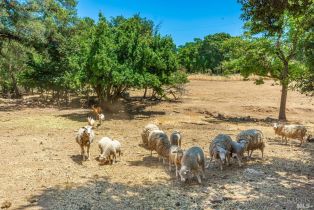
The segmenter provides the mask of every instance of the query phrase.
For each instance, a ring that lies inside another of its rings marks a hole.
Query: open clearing
[[[75,140],[75,135],[78,128],[86,124],[87,109],[74,108],[61,110],[53,108],[29,108],[22,106],[16,106],[13,102],[0,104],[0,139],[1,143],[0,150],[1,157],[0,161],[0,204],[7,200],[12,203],[11,209],[182,209],[295,209],[300,206],[314,208],[314,143],[306,143],[303,147],[298,147],[299,141],[293,140],[291,146],[283,144],[274,134],[272,127],[273,119],[277,117],[280,94],[280,87],[272,85],[271,80],[260,86],[254,85],[252,81],[204,81],[192,80],[187,86],[187,91],[180,102],[163,102],[146,106],[135,102],[130,102],[126,109],[116,114],[106,115],[107,119],[96,131],[96,139],[91,148],[91,161],[81,162],[80,149]],[[141,141],[140,134],[143,127],[150,122],[158,123],[169,135],[175,128],[183,133],[183,149],[197,144],[202,147],[208,157],[209,141],[219,133],[231,134],[233,138],[242,129],[257,128],[263,131],[267,143],[263,161],[259,150],[253,153],[253,160],[245,162],[244,166],[239,168],[236,162],[222,171],[213,162],[207,170],[206,178],[200,186],[196,181],[189,184],[180,183],[176,178],[174,172],[170,173],[168,167],[159,162],[156,153],[150,158],[150,152],[138,146]],[[314,99],[291,91],[288,95],[287,108],[287,116],[291,123],[301,123],[307,126],[310,132],[314,134]],[[100,165],[95,159],[99,153],[97,143],[102,136],[107,136],[120,140],[123,147],[123,155],[116,165]],[[254,174],[248,172],[248,168],[259,172]]]

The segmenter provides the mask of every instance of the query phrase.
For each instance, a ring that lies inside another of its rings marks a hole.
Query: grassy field
[[[236,81],[251,80],[255,80],[260,78],[259,76],[255,76],[255,75],[249,77],[245,79],[244,77],[239,74],[235,74],[224,76],[217,75],[201,74],[191,74],[188,76],[189,80],[193,80],[210,81]],[[268,78],[263,78],[266,79]]]
[[[106,113],[106,121],[96,129],[96,139],[91,148],[91,161],[81,162],[79,146],[75,142],[76,131],[82,126],[86,125],[86,117],[90,110],[78,108],[57,109],[53,108],[29,108],[28,105],[18,104],[14,101],[1,100],[0,108],[1,157],[0,172],[1,181],[0,192],[0,204],[6,201],[10,202],[12,209],[174,209],[293,209],[314,206],[314,143],[307,143],[299,148],[299,141],[293,140],[290,145],[282,144],[279,138],[274,135],[272,123],[276,121],[280,96],[280,87],[273,85],[271,81],[259,86],[254,85],[252,81],[241,81],[241,79],[204,79],[190,78],[186,93],[181,100],[174,102],[147,102],[131,101],[121,106],[121,110],[113,114]],[[176,129],[183,133],[183,148],[188,148],[195,145],[202,146],[207,157],[209,143],[218,133],[230,134],[233,138],[243,129],[256,128],[262,130],[265,137],[266,147],[263,161],[259,151],[253,152],[253,159],[245,162],[242,168],[235,163],[221,171],[216,163],[211,163],[206,172],[206,178],[200,186],[196,181],[186,185],[175,178],[175,172],[169,172],[167,165],[163,166],[155,154],[150,158],[150,152],[138,146],[141,141],[140,133],[143,127],[150,122],[156,123],[169,134]],[[308,127],[310,133],[314,134],[314,99],[292,91],[288,93],[287,117],[291,123],[301,123]],[[115,165],[99,165],[95,158],[99,155],[97,141],[104,135],[120,140],[123,147],[123,155]],[[135,91],[131,96],[138,96]]]

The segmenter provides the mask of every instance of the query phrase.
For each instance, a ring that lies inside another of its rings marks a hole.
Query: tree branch
[[[276,53],[280,60],[283,60],[281,61],[286,62],[286,58],[282,50],[281,49],[281,45],[280,40],[282,36],[282,35],[283,34],[279,33],[276,43]]]
[[[296,54],[296,51],[299,34],[299,31],[297,31],[294,35],[292,41],[292,50],[291,48],[290,53],[287,58],[288,61],[293,58]]]
[[[22,38],[18,36],[7,32],[1,31],[0,32],[0,39],[4,38],[5,39],[10,40],[14,40],[20,42],[25,40],[20,39]]]

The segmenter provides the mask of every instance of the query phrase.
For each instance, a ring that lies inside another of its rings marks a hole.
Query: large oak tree
[[[264,55],[266,61],[264,65],[260,65],[264,68],[255,68],[251,67],[251,72],[258,74],[265,75],[265,73],[271,73],[270,76],[276,75],[275,78],[279,80],[282,87],[281,96],[279,115],[279,120],[286,120],[286,104],[289,85],[296,80],[296,74],[300,72],[300,68],[294,68],[297,61],[297,54],[301,47],[308,29],[304,27],[306,21],[309,16],[313,15],[310,9],[313,5],[313,0],[307,0],[298,1],[290,0],[238,0],[242,5],[242,19],[246,22],[245,26],[247,30],[247,35],[258,35],[267,38],[267,43],[259,42],[258,46],[260,50],[265,51],[269,56],[273,55],[271,60],[267,61],[267,56],[262,54],[260,55],[261,59]],[[253,49],[250,51],[256,53],[250,57],[257,57],[259,53]],[[277,72],[280,74],[273,74],[273,72]]]

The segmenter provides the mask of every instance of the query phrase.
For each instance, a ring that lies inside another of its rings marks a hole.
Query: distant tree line
[[[230,34],[226,33],[216,33],[216,34],[205,36],[204,39],[195,38],[193,42],[188,42],[183,45],[178,47],[178,57],[181,67],[185,69],[189,73],[206,73],[220,75],[225,74],[222,64],[223,61],[227,60],[228,53],[228,49],[224,47],[224,41],[234,38]]]

